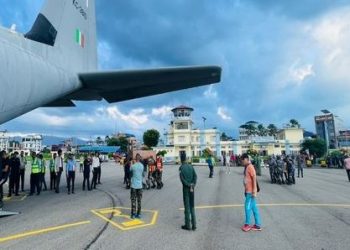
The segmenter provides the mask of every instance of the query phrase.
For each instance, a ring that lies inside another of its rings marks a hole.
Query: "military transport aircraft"
[[[75,106],[72,100],[80,100],[84,101],[104,99],[110,103],[147,96],[219,82],[221,77],[221,68],[217,66],[182,67],[140,70],[117,71],[97,72],[97,63],[95,0],[46,0],[30,31],[25,34],[21,34],[12,29],[0,28],[0,124],[10,120],[34,109],[40,107],[68,107]],[[0,211],[0,217],[16,214],[11,212]]]
[[[0,124],[12,119],[39,107],[68,107],[75,106],[72,100],[86,101],[104,99],[110,103],[163,93],[219,82],[221,77],[221,68],[217,66],[180,67],[155,69],[99,72],[97,66],[95,0],[46,0],[30,31],[25,34],[18,33],[13,29],[0,28],[0,88],[1,92],[0,105]]]

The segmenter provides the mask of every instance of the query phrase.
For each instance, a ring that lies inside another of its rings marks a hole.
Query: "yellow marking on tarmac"
[[[82,221],[75,223],[62,225],[54,227],[45,228],[43,229],[30,231],[14,235],[1,238],[0,239],[0,243],[6,242],[7,241],[14,240],[26,237],[42,234],[50,232],[55,231],[61,230],[67,228],[74,227],[82,225],[91,223],[91,221]]]
[[[12,197],[5,197],[4,196],[3,201],[7,201],[11,200]]]
[[[137,219],[134,220],[122,223],[122,225],[127,227],[140,225],[145,223],[141,220]]]
[[[23,195],[25,196],[20,197],[22,196],[17,196],[5,197],[4,196],[3,201],[8,201],[15,202],[22,201],[27,198],[27,195]]]
[[[350,204],[327,204],[307,203],[282,203],[280,204],[258,204],[258,207],[267,207],[286,206],[290,206],[309,207],[335,207],[346,208],[350,208]],[[231,208],[244,207],[244,204],[229,204],[225,205],[216,205],[200,206],[196,206],[195,209],[203,209],[222,208]],[[184,208],[180,208],[180,210],[184,210]]]
[[[137,219],[135,220],[131,220],[129,215],[124,214],[119,209],[130,210],[130,208],[120,207],[112,207],[110,208],[106,208],[91,210],[92,213],[119,229],[123,231],[125,231],[142,228],[145,227],[155,225],[158,217],[158,211],[152,210],[148,210],[142,209],[142,212],[148,212],[154,214],[150,223]],[[124,218],[130,220],[122,223],[118,223],[104,216],[106,214],[112,214],[114,218],[115,217],[119,217]],[[118,214],[113,214],[116,212],[115,211],[119,211],[122,213]],[[106,212],[108,211],[109,213]]]

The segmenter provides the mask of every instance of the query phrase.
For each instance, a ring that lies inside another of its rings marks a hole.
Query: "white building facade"
[[[192,115],[193,109],[185,106],[180,106],[173,109],[173,117],[168,130],[165,134],[165,145],[154,148],[157,152],[165,150],[167,152],[165,156],[166,160],[171,161],[178,161],[181,153],[185,151],[187,158],[201,157],[204,149],[209,148],[213,155],[220,157],[223,155],[229,155],[233,154],[238,155],[248,152],[248,150],[253,150],[262,155],[271,155],[294,154],[298,153],[301,149],[301,144],[304,140],[303,133],[303,129],[299,128],[286,128],[279,130],[275,139],[273,136],[249,136],[240,129],[240,140],[235,140],[221,141],[220,138],[221,132],[217,129],[207,129],[201,130],[193,128],[193,124]]]
[[[28,152],[40,152],[42,149],[42,140],[43,140],[41,135],[28,135],[22,138],[21,147],[22,150]]]
[[[8,151],[10,138],[9,137],[7,133],[5,132],[7,131],[0,131],[0,151],[4,150],[7,151]]]
[[[221,155],[220,146],[220,134],[219,130],[215,129],[207,129],[201,130],[193,128],[193,124],[192,115],[193,109],[189,107],[184,106],[180,106],[173,109],[173,118],[171,122],[168,130],[165,134],[165,146],[153,148],[157,151],[165,150],[167,153],[166,158],[170,160],[178,160],[181,153],[185,152],[187,157],[191,158],[194,157],[200,157],[204,149],[209,148],[214,155],[219,156]]]

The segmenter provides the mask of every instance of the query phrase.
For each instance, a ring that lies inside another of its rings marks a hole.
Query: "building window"
[[[182,142],[181,143],[185,142],[185,136],[178,136],[178,142]]]

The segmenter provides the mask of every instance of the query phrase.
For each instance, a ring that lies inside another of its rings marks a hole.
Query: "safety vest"
[[[156,166],[157,164],[157,169],[161,171],[163,170],[163,165],[162,160],[163,159],[159,158],[157,160]]]
[[[50,167],[50,172],[55,172],[55,164],[53,159],[51,159],[50,162],[50,166],[49,169]]]
[[[149,172],[154,172],[156,167],[156,166],[152,164],[150,165],[149,166]]]
[[[40,169],[38,160],[36,159],[34,159],[32,163],[31,172],[32,174],[36,174],[40,173]]]
[[[46,165],[45,160],[42,160],[40,161],[41,165],[40,163],[41,167],[40,165],[41,169],[41,173],[45,174],[46,170]]]

